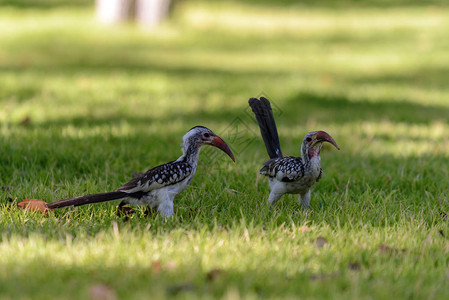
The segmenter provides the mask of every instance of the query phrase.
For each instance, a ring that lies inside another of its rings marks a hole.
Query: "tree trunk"
[[[96,0],[96,14],[97,18],[101,23],[110,24],[114,24],[122,22],[128,21],[133,18],[135,9],[135,0]]]
[[[170,0],[136,0],[136,17],[139,24],[143,27],[148,28],[156,26],[168,16],[170,9]]]
[[[96,12],[97,18],[101,23],[110,24],[114,24],[131,20],[135,18],[140,25],[145,28],[150,28],[157,25],[169,15],[171,0],[96,0]]]

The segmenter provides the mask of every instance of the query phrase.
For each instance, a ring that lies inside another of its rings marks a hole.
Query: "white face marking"
[[[183,136],[182,144],[183,148],[187,145],[187,141],[194,136],[198,134],[199,130],[198,128],[193,128],[195,129],[192,129]]]
[[[193,129],[192,129],[183,136],[183,140],[184,140],[188,139],[197,134],[197,130],[199,129],[195,128]]]

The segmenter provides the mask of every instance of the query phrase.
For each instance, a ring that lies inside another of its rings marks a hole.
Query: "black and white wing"
[[[140,175],[135,177],[126,183],[117,190],[128,193],[143,192],[149,192],[149,191],[161,188],[178,183],[184,180],[191,175],[194,171],[191,165],[184,161],[172,161],[167,163],[153,168]]]
[[[258,172],[263,175],[275,178],[280,181],[285,182],[290,182],[297,181],[304,177],[305,171],[305,166],[303,161],[301,157],[285,157],[281,158],[272,159],[264,163],[264,167]]]

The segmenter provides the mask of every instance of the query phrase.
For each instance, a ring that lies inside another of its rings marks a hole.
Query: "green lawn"
[[[184,1],[177,7],[173,20],[155,31],[145,32],[134,26],[104,27],[95,23],[89,1],[46,1],[31,6],[27,1],[0,1],[0,299],[94,299],[195,298],[408,299],[449,299],[449,109],[449,7],[442,1],[373,1],[347,1],[339,5],[311,3],[271,5],[269,1],[215,2]],[[231,144],[236,156],[236,163],[214,148],[203,151],[193,184],[175,200],[175,217],[164,221],[160,216],[144,217],[142,208],[126,222],[115,215],[115,202],[58,210],[48,217],[8,207],[24,198],[38,198],[48,202],[77,195],[113,190],[131,178],[131,174],[179,157],[181,138],[188,129],[199,124],[209,127]],[[326,147],[322,154],[323,179],[313,188],[310,210],[303,212],[293,196],[284,196],[272,211],[264,205],[269,193],[265,180],[256,181],[256,174],[267,157],[258,129],[247,108],[248,97],[267,95],[277,106],[276,116],[284,154],[299,155],[301,141],[307,131],[324,130],[332,134],[342,151]]]

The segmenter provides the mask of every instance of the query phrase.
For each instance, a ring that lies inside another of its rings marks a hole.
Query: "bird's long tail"
[[[263,139],[268,153],[271,159],[278,158],[283,156],[281,150],[279,138],[271,106],[269,101],[265,97],[260,97],[260,99],[254,98],[249,98],[249,104],[256,117],[260,130]]]
[[[61,208],[71,206],[79,206],[87,204],[102,202],[118,200],[134,196],[131,194],[119,191],[114,191],[116,192],[111,192],[95,194],[71,198],[61,200],[46,204],[46,207],[50,209]]]

